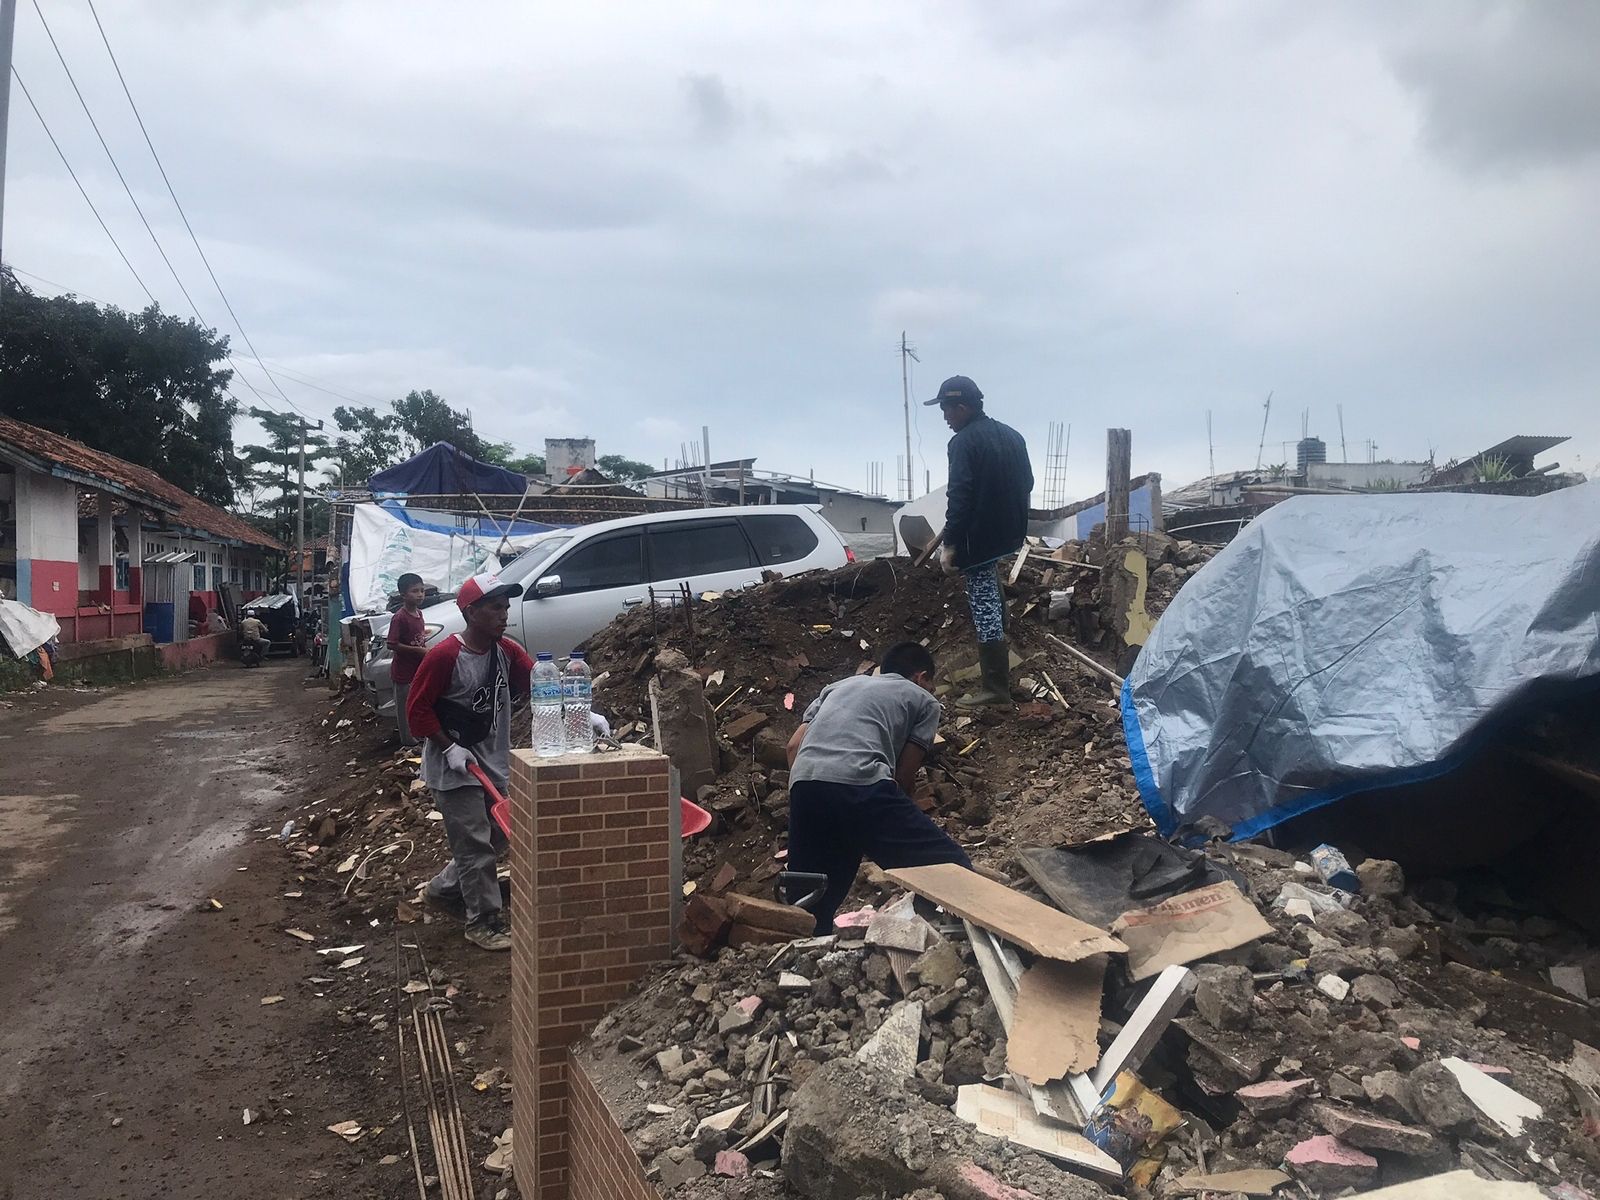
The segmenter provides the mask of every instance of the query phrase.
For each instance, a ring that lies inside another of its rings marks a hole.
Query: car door
[[[671,591],[686,583],[696,593],[737,588],[759,580],[761,570],[755,564],[749,543],[737,520],[730,518],[651,523],[647,535],[651,584],[658,594]]]
[[[644,566],[643,534],[639,528],[628,528],[586,539],[569,548],[528,582],[522,601],[522,622],[527,651],[564,655],[627,609],[645,602],[647,595]]]

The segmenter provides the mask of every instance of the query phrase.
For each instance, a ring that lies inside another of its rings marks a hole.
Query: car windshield
[[[500,570],[499,575],[502,581],[508,583],[523,583],[529,579],[560,550],[573,539],[569,535],[562,535],[540,540]]]

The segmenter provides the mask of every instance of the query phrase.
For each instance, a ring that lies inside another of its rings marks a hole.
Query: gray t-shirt
[[[471,747],[483,771],[504,795],[509,787],[509,766],[511,694],[507,677],[501,676],[499,689],[491,697],[490,686],[495,676],[495,650],[480,654],[470,652],[463,642],[457,654],[450,683],[442,698],[470,706],[480,712],[489,712],[491,705],[496,715],[492,732],[482,741]],[[479,785],[477,779],[468,772],[452,770],[445,764],[444,755],[429,739],[424,739],[421,778],[434,791]]]
[[[828,685],[803,714],[808,727],[790,774],[791,783],[810,780],[857,785],[865,785],[893,778],[899,755],[908,742],[931,750],[940,723],[941,707],[931,694],[898,674],[854,676]]]

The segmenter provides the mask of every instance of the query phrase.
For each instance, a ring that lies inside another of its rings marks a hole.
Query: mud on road
[[[393,1069],[394,916],[356,920],[340,913],[338,887],[300,874],[273,834],[313,796],[371,767],[382,737],[375,728],[333,744],[321,729],[331,703],[322,687],[304,685],[302,661],[275,661],[256,671],[225,664],[183,678],[109,690],[54,688],[11,698],[0,715],[0,968],[0,1200],[69,1195],[100,1197],[395,1197],[416,1195]],[[404,927],[459,991],[448,1025],[465,1056],[464,1075],[510,1060],[507,1039],[496,1018],[509,985],[508,963],[470,950],[448,921]],[[466,1091],[463,1103],[475,1157],[510,1122],[506,1096]],[[365,942],[365,962],[343,970],[314,948]],[[350,1119],[369,1131],[351,1146],[325,1128]],[[419,857],[410,864],[415,883],[438,866]],[[312,933],[312,945],[284,933],[290,927]]]

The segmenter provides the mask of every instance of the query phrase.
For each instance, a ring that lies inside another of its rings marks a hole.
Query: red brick
[[[536,769],[533,781],[536,790],[544,790],[550,783],[578,779],[581,773],[580,766],[576,764],[569,765],[540,765]]]
[[[581,773],[583,779],[609,778],[617,776],[625,776],[627,772],[627,767],[625,762],[607,757],[583,763]]]
[[[595,795],[584,797],[583,802],[583,812],[588,813],[609,813],[623,811],[627,808],[627,796],[615,796]]]
[[[586,844],[580,849],[566,849],[558,856],[561,867],[578,867],[599,863],[605,861],[605,851],[603,847],[594,847]],[[578,835],[571,835],[571,845],[576,846],[579,840]]]
[[[563,817],[578,813],[580,809],[580,802],[577,798],[569,799],[558,798],[553,794],[541,796],[537,804],[538,814],[542,817]]]
[[[605,819],[605,828],[610,829],[629,829],[637,827],[647,827],[647,813],[636,811],[618,811],[606,814]]]
[[[605,790],[604,782],[596,780],[578,781],[560,783],[556,794],[564,799],[576,797],[587,799],[602,795]]]

